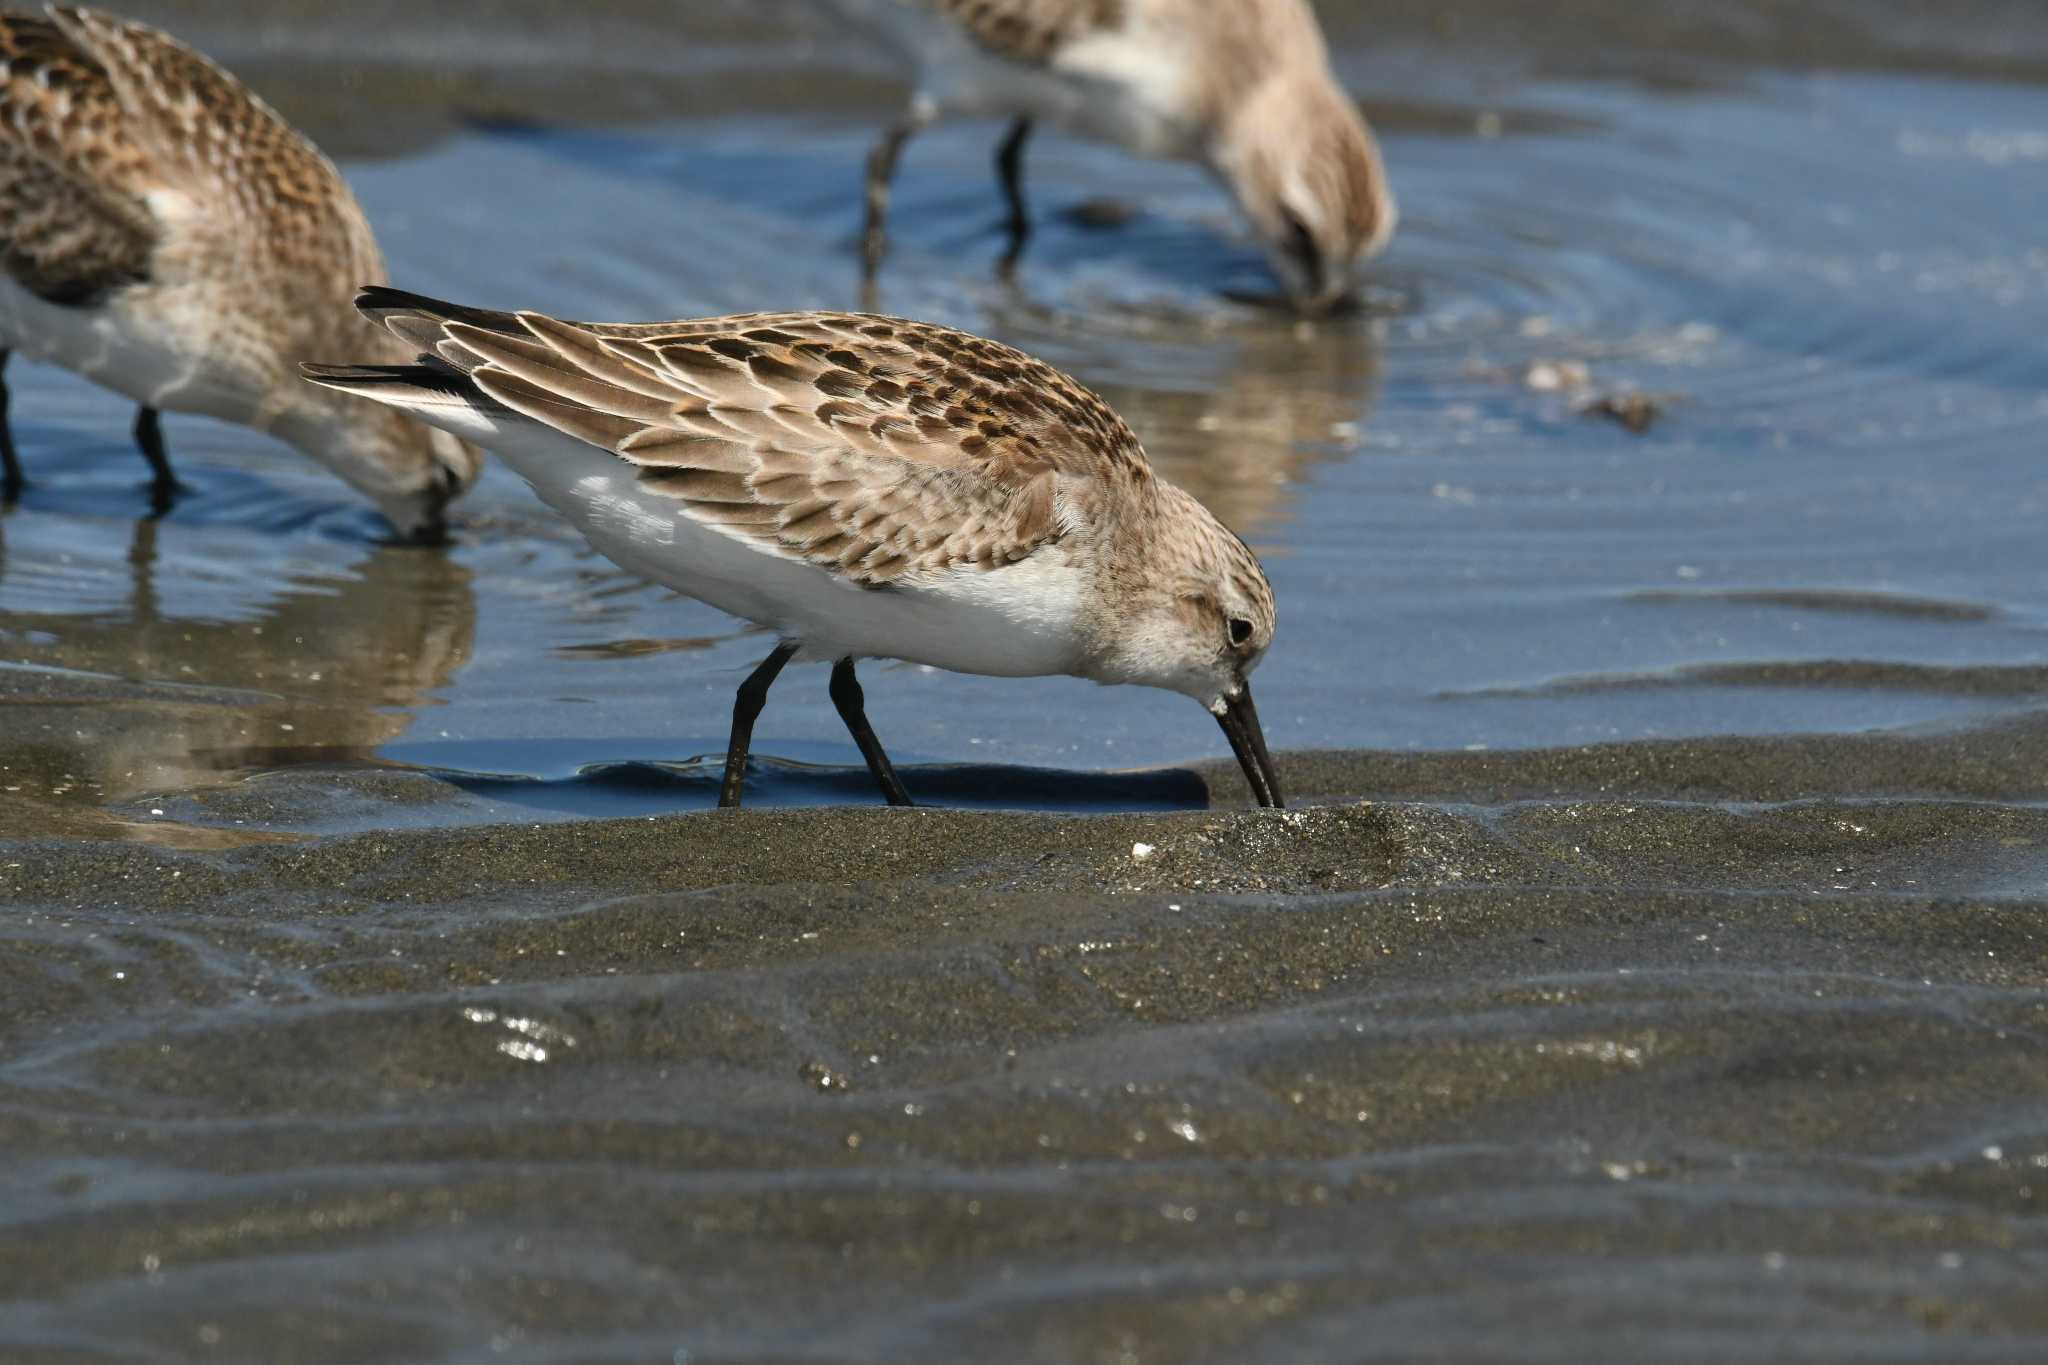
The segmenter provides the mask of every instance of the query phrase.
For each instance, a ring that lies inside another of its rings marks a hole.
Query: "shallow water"
[[[171,453],[197,494],[151,522],[122,404],[56,371],[12,366],[13,421],[35,487],[0,523],[0,1149],[0,1354],[30,1359],[1442,1358],[2038,1359],[2048,1352],[2039,1202],[2048,1196],[2048,827],[2048,605],[2048,248],[2037,221],[2048,154],[2048,20],[2024,4],[1951,7],[1947,22],[1848,4],[1611,6],[1581,0],[1536,26],[1519,6],[1448,5],[1429,24],[1326,3],[1341,70],[1380,126],[1405,216],[1357,315],[1304,327],[1246,298],[1271,287],[1256,252],[1199,174],[1048,136],[1030,151],[1039,232],[1015,288],[997,285],[991,127],[934,130],[906,158],[880,306],[997,335],[1070,369],[1125,413],[1155,459],[1261,549],[1281,600],[1281,639],[1257,677],[1262,714],[1305,813],[1254,816],[1214,729],[1192,706],[1128,690],[865,666],[871,715],[914,791],[952,812],[879,812],[814,668],[786,676],[759,727],[751,816],[679,815],[711,804],[732,689],[768,643],[708,609],[612,571],[493,467],[443,553],[390,547],[341,485],[249,432],[169,417]],[[480,303],[607,319],[855,303],[859,159],[894,96],[885,65],[763,6],[502,6],[474,33],[417,10],[144,6],[237,66],[341,153],[403,286]],[[1585,407],[1639,393],[1659,412],[1641,435]]]

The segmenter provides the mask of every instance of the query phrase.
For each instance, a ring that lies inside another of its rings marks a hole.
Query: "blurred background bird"
[[[385,409],[298,382],[295,365],[310,355],[370,345],[399,361],[393,340],[357,319],[348,302],[358,284],[385,279],[382,258],[361,209],[329,159],[234,77],[165,33],[94,11],[51,8],[46,17],[0,14],[0,367],[13,350],[66,367],[139,403],[135,437],[152,468],[154,500],[161,511],[179,491],[163,441],[159,409],[193,412],[259,428],[295,445],[371,499],[404,537],[431,541],[443,535],[445,504],[475,481],[481,458],[472,446]],[[6,423],[6,394],[0,384],[0,495],[17,497],[26,479]]]
[[[889,189],[901,151],[912,135],[951,114],[1011,119],[995,160],[1007,207],[1006,274],[1020,257],[1031,229],[1022,186],[1023,155],[1031,130],[1041,120],[1151,156],[1192,161],[1204,166],[1231,191],[1294,303],[1305,312],[1325,312],[1349,292],[1356,266],[1385,247],[1398,215],[1374,135],[1331,71],[1321,28],[1305,0],[813,0],[883,39],[914,66],[912,101],[869,154],[863,265],[872,280],[885,256]]]

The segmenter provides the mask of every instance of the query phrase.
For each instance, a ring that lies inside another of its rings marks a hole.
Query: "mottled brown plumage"
[[[0,225],[0,266],[37,296],[62,304],[90,303],[121,286],[146,279],[160,232],[142,199],[150,184],[146,158],[119,134],[123,116],[104,69],[48,19],[0,13]]]
[[[1251,551],[1189,495],[1154,475],[1134,434],[1098,397],[1061,372],[1005,345],[934,324],[851,312],[768,313],[630,326],[562,322],[539,314],[487,312],[373,287],[358,306],[422,354],[416,366],[308,365],[313,382],[383,401],[489,445],[615,562],[774,631],[782,642],[739,692],[722,802],[735,805],[754,718],[777,671],[800,654],[836,660],[832,696],[890,800],[908,800],[865,720],[852,661],[874,655],[997,676],[1067,675],[1173,689],[1201,701],[1225,728],[1261,803],[1281,802],[1246,680],[1273,639],[1273,592]]]
[[[997,171],[1008,202],[1010,243],[1001,268],[1014,266],[1030,231],[1022,188],[1022,153],[1032,125],[1041,119],[1142,153],[1199,162],[1231,190],[1291,295],[1310,312],[1326,309],[1346,295],[1356,265],[1383,249],[1398,214],[1372,133],[1333,75],[1320,27],[1307,0],[819,0],[896,47],[915,68],[911,105],[869,153],[864,258],[871,279],[884,255],[890,182],[903,147],[920,129],[949,114],[1009,117],[1013,126],[997,155]]]
[[[1062,533],[1055,507],[1064,481],[1083,481],[1079,497],[1098,479],[1139,488],[1153,478],[1135,436],[1099,398],[1043,363],[995,342],[931,324],[860,314],[754,314],[656,327],[604,328],[518,314],[521,333],[459,321],[446,323],[433,351],[472,377],[487,396],[634,463],[643,483],[686,504],[692,515],[872,586],[907,574],[1017,562]]]
[[[227,72],[160,31],[90,10],[56,9],[50,19],[0,15],[0,41],[7,51],[6,154],[20,179],[0,181],[0,203],[52,194],[93,208],[89,221],[64,223],[49,211],[50,232],[24,242],[18,226],[6,229],[8,255],[28,248],[43,275],[61,277],[69,263],[44,243],[67,230],[92,243],[87,255],[115,266],[98,284],[185,280],[213,266],[207,255],[232,252],[238,267],[209,281],[212,288],[232,297],[236,331],[286,332],[309,350],[363,338],[363,328],[346,310],[305,310],[300,304],[310,290],[345,301],[361,282],[383,278],[383,261],[367,223],[333,164],[268,105]],[[237,356],[255,381],[290,372],[298,356],[266,357]],[[150,198],[167,192],[189,198],[196,209],[173,227]],[[302,281],[281,297],[275,286],[282,277]]]
[[[296,363],[310,355],[368,346],[402,359],[394,340],[364,327],[347,304],[358,284],[384,278],[383,260],[359,207],[330,160],[232,75],[163,32],[92,10],[52,8],[45,17],[0,14],[0,266],[23,297],[0,294],[0,344],[69,366],[149,407],[193,411],[270,430],[312,454],[379,502],[401,529],[423,531],[439,521],[441,504],[475,478],[476,454],[374,406],[312,394],[297,380]],[[84,335],[89,313],[115,341],[97,345]]]

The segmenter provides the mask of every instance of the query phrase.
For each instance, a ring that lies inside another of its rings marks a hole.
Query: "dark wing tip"
[[[365,284],[360,287],[354,301],[356,307],[361,311],[372,316],[387,312],[405,311],[436,315],[442,315],[455,310],[455,306],[427,296],[379,284]]]
[[[380,284],[361,285],[354,302],[358,310],[371,320],[382,323],[391,315],[406,315],[423,319],[436,324],[458,321],[491,331],[523,336],[526,332],[512,313],[466,306]]]
[[[421,363],[410,365],[345,365],[301,362],[298,368],[302,377],[311,382],[338,389],[354,391],[399,387],[425,392],[444,394],[468,399],[476,391],[466,375],[434,357],[422,356]]]
[[[423,367],[411,366],[382,366],[329,364],[313,362],[300,362],[298,368],[302,377],[318,382],[345,382],[353,384],[409,381]]]

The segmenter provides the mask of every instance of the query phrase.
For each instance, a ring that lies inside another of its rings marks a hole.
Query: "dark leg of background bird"
[[[4,368],[12,352],[0,348],[0,503],[11,503],[17,499],[25,483],[13,442],[8,417],[9,397],[4,378]]]
[[[861,752],[871,773],[891,806],[909,806],[913,804],[865,716],[864,695],[856,677],[853,659],[841,658],[835,665],[831,677],[829,691],[834,704]]]
[[[887,251],[886,219],[889,207],[891,184],[902,149],[907,141],[930,122],[930,118],[914,108],[889,128],[870,153],[867,166],[866,207],[863,241],[863,281],[872,286]]]
[[[736,695],[731,732],[719,803],[720,808],[738,808],[741,803],[742,786],[754,724],[765,703],[770,688],[782,669],[797,651],[798,645],[785,642],[779,645],[740,686]]]
[[[1023,152],[1032,128],[1032,119],[1020,116],[1013,123],[997,152],[996,166],[1008,209],[1007,229],[1009,238],[1007,247],[998,267],[998,275],[1006,279],[1012,275],[1029,239],[1031,224],[1022,189]]]
[[[134,438],[153,470],[152,493],[152,509],[160,515],[168,511],[176,495],[184,489],[173,474],[164,445],[158,410],[145,405],[139,409],[134,428]]]

